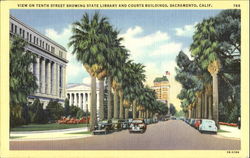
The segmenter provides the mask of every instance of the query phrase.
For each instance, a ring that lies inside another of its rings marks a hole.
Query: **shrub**
[[[64,113],[64,109],[60,103],[57,102],[59,101],[53,101],[51,100],[48,104],[46,108],[47,114],[48,112],[48,117],[50,121],[53,120],[57,120],[61,118],[62,115],[63,117]]]

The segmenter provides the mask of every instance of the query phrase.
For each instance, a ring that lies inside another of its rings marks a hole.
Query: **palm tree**
[[[72,54],[76,54],[77,60],[81,62],[91,77],[91,110],[90,115],[91,119],[90,124],[90,130],[92,131],[96,122],[96,78],[100,72],[105,71],[103,63],[105,63],[105,59],[104,55],[106,48],[106,40],[105,28],[109,24],[106,17],[101,17],[99,13],[95,13],[91,18],[86,12],[80,21],[78,21],[72,24],[72,34],[73,34],[70,38],[69,47],[73,47]]]
[[[25,46],[26,48],[27,42],[22,39],[21,37],[17,36],[13,36],[12,38],[11,36],[10,47],[10,100],[10,111],[11,127],[15,126],[16,121],[22,117],[22,111],[23,107],[27,105],[28,101],[28,96],[34,93],[38,86],[36,82],[36,78],[30,70],[30,66],[31,64],[36,62],[36,56],[30,52],[26,51]]]

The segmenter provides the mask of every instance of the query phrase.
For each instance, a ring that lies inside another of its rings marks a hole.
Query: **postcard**
[[[0,157],[8,157],[140,157],[200,157],[245,158],[249,156],[249,36],[248,1],[138,1],[22,1],[8,0],[1,2],[1,52],[0,56],[1,64],[0,144]]]

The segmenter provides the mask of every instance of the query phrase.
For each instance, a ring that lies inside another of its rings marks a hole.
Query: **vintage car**
[[[215,122],[212,120],[206,119],[202,119],[199,127],[199,130],[202,134],[204,132],[208,132],[217,133],[217,128]]]
[[[144,120],[142,119],[133,119],[133,120],[130,126],[129,131],[130,133],[134,132],[138,132],[143,133],[146,131],[147,127],[147,126]]]
[[[102,133],[106,134],[112,131],[112,124],[111,120],[102,120],[101,122],[100,120],[94,128],[93,133],[92,131],[93,135],[100,133],[100,134]]]
[[[199,119],[195,119],[194,128],[199,129],[200,124],[201,120]]]
[[[128,129],[129,127],[129,120],[125,119],[123,120],[121,120],[121,125],[122,129]]]
[[[122,130],[122,120],[120,119],[112,119],[112,129],[116,131]]]

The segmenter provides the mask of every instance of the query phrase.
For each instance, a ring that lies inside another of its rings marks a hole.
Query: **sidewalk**
[[[66,129],[56,130],[38,131],[31,131],[15,132],[11,132],[10,135],[10,141],[21,141],[38,140],[51,140],[66,139],[79,138],[88,137],[92,135],[90,134],[75,134],[73,133],[83,132],[87,132],[89,128],[85,127],[83,128],[78,128]]]
[[[228,131],[226,132],[218,132],[217,134],[221,136],[229,138],[233,138],[240,139],[241,137],[241,130],[237,128],[239,127],[233,127],[224,125],[220,125],[221,130]]]

